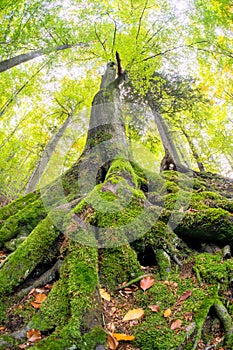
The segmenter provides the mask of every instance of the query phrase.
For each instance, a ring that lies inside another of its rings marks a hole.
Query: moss
[[[65,276],[61,276],[58,282],[55,283],[47,298],[41,305],[39,312],[33,317],[28,326],[31,329],[36,329],[42,331],[46,331],[52,329],[58,325],[62,327],[65,325],[69,318],[70,314],[70,309],[68,293],[67,286],[67,279]]]
[[[15,215],[10,216],[5,222],[0,231],[0,246],[5,242],[13,238],[19,234],[22,236],[27,236],[36,226],[47,214],[46,210],[41,199],[36,201],[28,204],[23,209],[18,211]]]
[[[198,254],[195,258],[195,263],[193,267],[194,270],[199,272],[201,276],[201,277],[206,283],[210,283],[212,284],[221,282],[221,284],[223,284],[227,285],[229,282],[229,276],[231,276],[233,271],[233,267],[232,263],[233,259],[223,260],[223,258],[221,252],[217,252],[216,254],[212,254],[206,253]]]
[[[183,215],[176,212],[175,215],[170,212],[170,220],[173,225],[178,225],[175,230],[175,232],[185,238],[190,239],[199,239],[200,241],[216,243],[223,244],[233,244],[233,225],[230,213],[220,208],[209,208],[209,209],[198,211],[193,212],[191,211],[186,213],[186,215],[182,218]],[[169,216],[169,212],[165,215]]]
[[[30,203],[32,203],[37,200],[40,195],[38,192],[32,192],[34,193],[30,193],[24,196],[19,198],[8,205],[1,208],[0,209],[0,221],[3,220],[4,220],[18,212],[20,210],[21,210]]]
[[[96,317],[95,312],[97,300],[95,296],[98,283],[98,253],[96,249],[91,247],[82,246],[77,243],[71,242],[68,254],[63,264],[59,282],[54,286],[47,299],[42,303],[40,311],[40,317],[34,317],[32,325],[36,326],[43,330],[57,327],[56,330],[45,340],[43,340],[32,348],[37,349],[64,349],[73,347],[74,349],[93,350],[97,342],[101,344],[106,342],[106,335],[102,328],[97,326],[92,327],[92,322]],[[83,317],[91,310],[91,319],[89,324]]]
[[[103,250],[101,259],[100,268],[101,273],[100,274],[100,283],[110,289],[114,290],[118,284],[123,282],[128,281],[138,276],[142,273],[140,265],[137,259],[136,253],[130,248],[131,247],[127,245],[116,248]]]
[[[89,148],[93,148],[95,147],[99,144],[106,141],[110,140],[112,138],[112,134],[109,133],[104,130],[98,130],[93,136],[92,138],[89,138],[88,142],[87,140],[87,145],[91,147]]]
[[[214,300],[212,297],[213,295],[211,290],[204,290],[196,286],[193,279],[180,279],[180,276],[176,274],[171,274],[168,281],[157,281],[150,289],[145,292],[139,290],[136,295],[137,306],[143,308],[145,311],[145,317],[142,323],[135,327],[135,343],[141,350],[158,349],[156,350],[172,349],[177,350],[181,345],[185,350],[193,348],[190,343],[186,342],[188,335],[190,336],[195,330],[195,326],[190,328],[189,334],[185,329],[188,325],[189,327],[191,323],[190,317],[192,317],[198,325],[205,320],[211,304]],[[182,328],[177,332],[170,329],[171,323],[179,318],[182,323]],[[191,296],[177,305],[177,302],[183,293],[187,292],[188,290],[192,290]],[[150,305],[154,305],[157,304],[160,309],[158,313],[154,313],[147,307]],[[171,309],[171,316],[166,318],[162,315],[167,308]]]
[[[174,193],[170,193],[162,197],[164,205],[164,208],[170,210],[176,209],[177,210],[181,209],[186,210],[190,205],[191,196],[192,194],[190,192],[182,190],[179,191]]]
[[[113,161],[110,167],[106,176],[106,180],[109,180],[113,182],[114,183],[115,182],[114,178],[117,177],[124,177],[130,180],[136,187],[140,187],[140,176],[137,175],[134,170],[130,162],[124,159],[117,159]]]
[[[56,238],[59,234],[59,232],[54,226],[49,216],[47,216],[44,220],[40,222],[22,244],[18,248],[16,251],[11,254],[6,262],[0,271],[0,290],[1,294],[12,291],[12,289],[18,285],[27,278],[37,265],[50,255],[50,249],[52,244]]]
[[[166,181],[162,187],[161,188],[159,193],[162,195],[169,193],[175,193],[179,192],[179,186],[174,182],[170,181]]]
[[[145,319],[140,325],[136,327],[135,332],[135,344],[142,350],[154,350],[158,349],[162,350],[167,349],[176,349],[182,343],[184,339],[184,335],[180,336],[176,340],[176,336],[172,330],[168,327],[168,321],[163,315],[164,310],[170,307],[175,303],[175,299],[174,294],[170,292],[168,287],[163,283],[159,281],[155,281],[157,282],[145,293],[139,290],[136,294],[137,306],[143,308],[145,311]],[[148,308],[149,305],[154,305],[156,304],[160,307],[160,312],[156,313],[152,313]]]

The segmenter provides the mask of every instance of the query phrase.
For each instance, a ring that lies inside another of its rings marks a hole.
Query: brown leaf
[[[178,302],[181,302],[185,300],[191,296],[192,294],[192,290],[187,290],[189,291],[184,292],[179,299]]]
[[[134,340],[135,338],[134,336],[130,335],[123,334],[119,333],[113,333],[113,335],[117,341],[127,341]]]
[[[143,291],[144,291],[150,288],[154,283],[154,278],[150,276],[143,278],[140,282],[140,286]]]
[[[41,338],[41,332],[34,329],[32,329],[28,331],[27,334],[28,341],[34,343],[34,342],[38,342]]]
[[[41,303],[31,302],[31,304],[35,309],[39,309],[41,307]]]
[[[165,318],[169,317],[172,313],[171,309],[169,308],[165,310],[163,315]]]
[[[159,312],[160,310],[159,306],[157,305],[153,305],[151,306],[147,306],[154,312]]]
[[[108,331],[107,339],[107,343],[110,350],[116,350],[118,346],[118,342],[113,335],[113,333],[109,332]]]
[[[126,314],[123,319],[123,321],[127,321],[139,319],[143,317],[144,315],[144,310],[141,309],[141,308],[137,308],[135,309],[129,310]]]
[[[183,322],[179,319],[175,320],[174,323],[173,321],[170,327],[172,331],[173,330],[174,330],[181,327],[182,323]]]
[[[35,302],[38,303],[42,303],[47,297],[47,295],[43,293],[38,293],[40,294],[34,294],[35,298]]]
[[[105,291],[105,289],[101,288],[99,288],[99,292],[102,299],[103,298],[105,300],[110,301],[111,299],[111,298],[110,294]]]

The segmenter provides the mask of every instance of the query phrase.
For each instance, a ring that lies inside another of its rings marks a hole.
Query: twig
[[[133,283],[137,283],[138,282],[142,279],[146,277],[148,277],[152,275],[150,274],[145,274],[147,275],[142,275],[132,280],[131,280],[127,283],[118,287],[117,289],[120,290],[125,288],[133,284]]]

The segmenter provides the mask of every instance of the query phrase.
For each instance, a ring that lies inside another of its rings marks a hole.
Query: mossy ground
[[[154,276],[155,284],[146,291],[132,289],[128,308],[141,307],[145,312],[144,318],[134,323],[116,328],[118,332],[130,332],[136,336],[133,344],[143,350],[194,349],[194,345],[201,340],[204,322],[214,303],[222,302],[231,316],[233,312],[231,290],[232,258],[225,260],[220,250],[225,243],[232,245],[233,230],[232,217],[232,199],[228,197],[220,177],[210,183],[204,178],[191,179],[188,175],[167,171],[160,175],[148,174],[148,179],[142,170],[134,164],[120,159],[112,163],[103,183],[98,184],[68,213],[64,210],[52,210],[47,217],[37,193],[29,195],[0,210],[2,221],[2,245],[19,236],[22,230],[26,238],[7,259],[2,265],[0,271],[0,290],[3,298],[0,308],[2,325],[7,329],[0,341],[0,349],[15,348],[24,341],[6,335],[20,328],[25,330],[34,328],[41,332],[43,340],[33,345],[33,349],[70,349],[93,350],[97,343],[102,344],[106,342],[107,324],[103,330],[102,313],[111,321],[108,308],[102,309],[98,288],[103,286],[117,301],[114,307],[120,308],[126,294],[121,294],[118,289],[122,283],[131,281],[145,273],[141,266],[145,263]],[[52,265],[58,259],[62,260],[62,265],[52,289],[38,311],[30,307],[27,297],[20,298],[12,293],[36,277],[35,273],[44,263]],[[198,250],[201,250],[201,242],[213,242],[220,245],[218,253],[206,253],[193,249],[192,240],[199,240]],[[74,198],[75,186],[71,180],[66,179],[66,192],[70,199]],[[156,313],[151,311],[148,306],[158,304],[161,311]],[[171,324],[179,318],[181,325],[178,329],[171,329]],[[56,226],[63,227],[64,235],[59,247],[60,232]],[[181,296],[188,291],[193,291],[188,298],[180,301]],[[171,316],[165,318],[163,313],[167,308],[171,308]],[[167,225],[168,219],[171,224],[177,223],[174,231]],[[213,339],[210,334],[205,340],[208,345]],[[8,320],[15,317],[18,321],[14,325]],[[73,167],[72,177],[76,173]]]

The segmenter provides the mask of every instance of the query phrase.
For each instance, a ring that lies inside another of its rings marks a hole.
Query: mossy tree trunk
[[[154,274],[157,283],[146,293],[138,291],[135,298],[139,307],[145,308],[159,301],[161,309],[176,308],[176,318],[182,319],[183,327],[176,333],[171,330],[169,322],[159,313],[146,313],[144,321],[135,328],[136,345],[142,349],[196,349],[205,320],[211,308],[215,308],[216,314],[225,328],[225,341],[231,349],[232,343],[232,324],[230,316],[233,312],[227,292],[231,286],[229,274],[232,270],[230,255],[226,260],[222,249],[226,244],[233,245],[233,204],[232,199],[233,185],[230,180],[207,174],[193,178],[193,172],[183,174],[173,171],[156,174],[145,172],[137,165],[129,160],[124,125],[121,113],[120,92],[119,85],[124,81],[124,74],[115,78],[114,67],[110,66],[109,76],[105,76],[103,87],[94,97],[87,140],[83,154],[74,166],[59,179],[39,192],[30,193],[1,209],[0,244],[3,250],[12,251],[2,263],[0,271],[1,313],[1,323],[8,328],[8,336],[4,335],[0,341],[0,348],[16,347],[26,335],[26,330],[33,329],[41,331],[44,338],[34,345],[32,349],[106,349],[106,335],[99,292],[99,286],[114,294],[121,283],[133,281],[143,274],[141,264],[157,265]],[[14,308],[31,289],[51,282],[56,281],[46,300],[42,303],[39,311],[21,315],[20,329],[14,332],[8,319]],[[179,298],[190,288],[193,294],[177,309]],[[175,282],[177,284],[176,293],[170,291]]]

